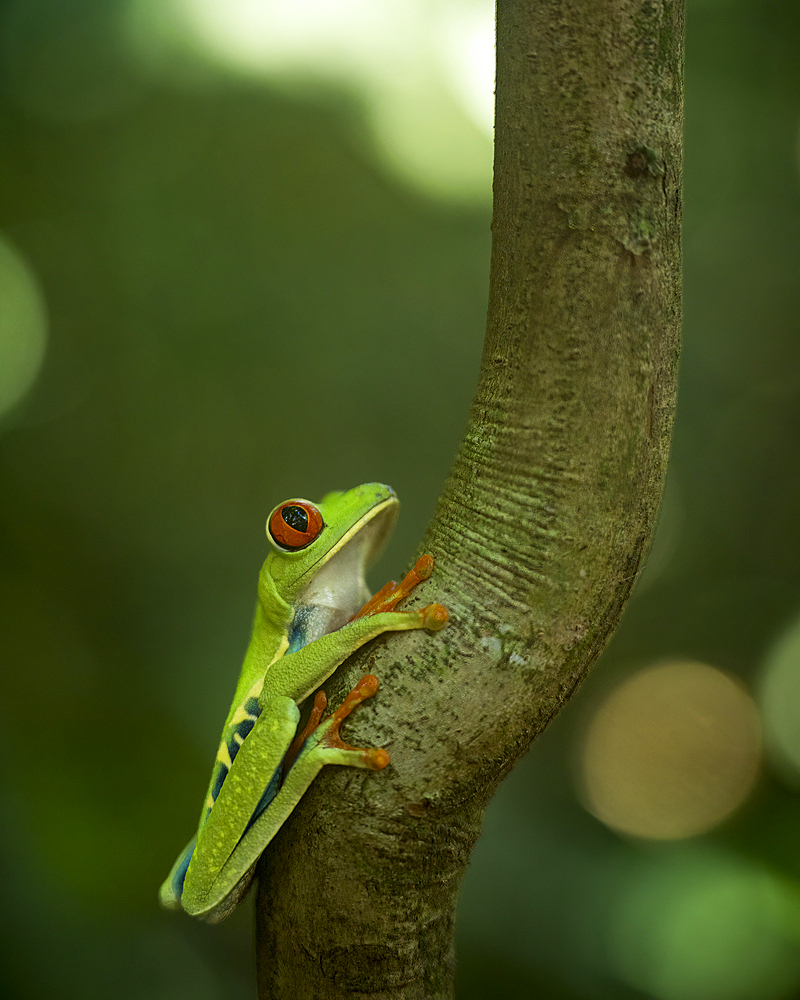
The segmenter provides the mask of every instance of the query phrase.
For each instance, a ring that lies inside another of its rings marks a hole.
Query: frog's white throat
[[[354,532],[316,573],[306,588],[298,596],[295,603],[295,624],[302,618],[305,634],[305,643],[336,630],[348,622],[369,599],[370,593],[365,580],[366,569],[373,563],[383,546],[396,518],[397,503],[385,503],[376,508],[370,517],[364,519]]]

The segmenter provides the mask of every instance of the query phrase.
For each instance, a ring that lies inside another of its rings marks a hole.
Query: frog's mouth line
[[[362,518],[350,528],[331,551],[328,557],[328,562],[335,558],[345,546],[350,545],[355,536],[359,536],[359,542],[371,545],[364,557],[364,568],[369,568],[379,555],[394,525],[399,509],[399,502],[395,496],[390,496],[367,511]]]

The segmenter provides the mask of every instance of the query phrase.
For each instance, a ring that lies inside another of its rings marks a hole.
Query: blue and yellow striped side
[[[258,696],[263,686],[263,679],[259,679],[249,692],[244,700],[234,711],[224,733],[218,749],[202,816],[199,825],[199,830],[203,827],[217,798],[239,749],[260,715]]]

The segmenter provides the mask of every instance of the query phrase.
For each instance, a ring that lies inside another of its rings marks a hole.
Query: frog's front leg
[[[290,691],[297,702],[302,702],[322,683],[353,653],[368,641],[386,632],[424,629],[428,631],[440,631],[448,622],[448,611],[441,604],[430,604],[415,611],[382,611],[370,613],[364,617],[357,617],[337,630],[320,637],[301,649],[279,659],[270,667],[261,700],[268,698],[268,690]],[[310,681],[305,686],[298,678]]]

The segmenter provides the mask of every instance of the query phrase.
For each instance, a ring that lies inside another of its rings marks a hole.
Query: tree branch
[[[451,611],[451,624],[436,637],[411,634],[378,640],[348,665],[328,691],[334,704],[366,669],[381,678],[381,692],[354,716],[348,739],[388,747],[392,765],[378,776],[334,768],[322,774],[265,856],[259,870],[259,977],[261,997],[447,997],[452,994],[454,901],[487,803],[498,783],[581,683],[619,621],[649,544],[663,485],[674,408],[679,336],[683,5],[665,0],[499,0],[493,236],[487,333],[480,379],[464,440],[420,550],[434,553],[437,568],[415,601],[442,601]]]

